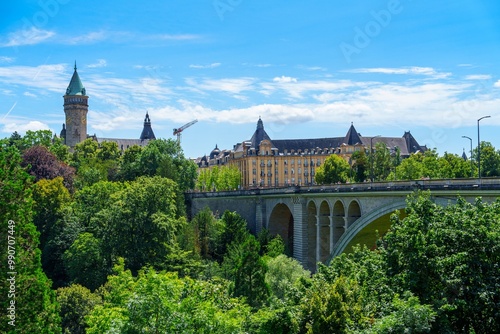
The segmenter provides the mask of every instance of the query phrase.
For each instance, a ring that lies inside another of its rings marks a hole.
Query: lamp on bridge
[[[478,119],[477,122],[478,143],[478,173],[479,183],[480,183],[481,178],[481,174],[480,157],[480,138],[479,123],[482,119],[486,118],[490,118],[491,116],[487,115],[489,116],[484,116]]]
[[[462,138],[466,138],[470,140],[470,153],[471,169],[471,179],[473,176],[473,169],[472,152],[472,138],[471,138],[467,136],[462,136]]]

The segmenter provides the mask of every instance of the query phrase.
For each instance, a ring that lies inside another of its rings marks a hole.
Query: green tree
[[[270,290],[273,296],[280,299],[285,299],[288,293],[293,293],[299,280],[303,279],[307,279],[310,277],[311,273],[303,268],[301,264],[297,260],[290,258],[283,254],[270,258],[267,262],[268,269],[265,276],[265,281],[270,288]]]
[[[424,174],[423,161],[423,155],[420,153],[414,153],[407,158],[402,161],[400,165],[396,169],[396,178],[399,180],[417,180],[422,178]]]
[[[436,312],[435,313],[430,305],[421,305],[416,297],[410,297],[407,299],[400,299],[398,295],[396,295],[393,301],[394,311],[376,321],[373,326],[368,332],[375,334],[398,333],[429,333],[435,318]]]
[[[25,147],[23,148],[28,148],[30,147],[39,145],[48,148],[51,146],[53,137],[53,133],[49,130],[40,130],[34,131],[28,130],[23,138],[24,145]]]
[[[480,156],[481,170],[481,176],[485,177],[489,177],[500,176],[500,151],[495,150],[495,148],[490,142],[486,142],[482,141],[481,144]],[[474,150],[474,155],[477,157],[478,152],[476,147]]]
[[[247,227],[247,223],[240,215],[235,212],[231,212],[227,210],[223,213],[221,218],[222,228],[222,232],[218,236],[216,244],[216,250],[215,259],[221,263],[226,254],[231,243],[242,243],[247,237],[249,233]]]
[[[497,311],[500,304],[498,296],[498,287],[500,283],[500,275],[496,265],[500,260],[500,200],[488,205],[479,199],[473,204],[461,199],[454,205],[442,207],[432,202],[429,193],[417,193],[408,198],[407,217],[402,219],[394,216],[391,229],[384,238],[383,244],[387,255],[388,275],[393,280],[393,284],[403,291],[409,290],[424,303],[432,305],[437,315],[433,330],[456,332],[492,333],[500,330],[500,319]]]
[[[86,333],[87,324],[85,320],[86,316],[91,313],[95,306],[102,304],[102,300],[99,295],[82,286],[77,284],[74,284],[67,287],[62,287],[57,290],[57,300],[60,306],[60,314],[62,321],[62,325],[63,333],[82,334]]]
[[[446,178],[467,178],[471,176],[471,165],[470,162],[465,160],[461,157],[455,154],[452,154],[445,152],[443,156],[439,159],[441,174],[440,172],[441,177]],[[472,172],[475,172],[474,169]]]
[[[105,283],[107,275],[109,271],[110,264],[105,263],[105,258],[102,253],[103,249],[100,239],[95,238],[91,233],[85,232],[80,234],[70,247],[65,252],[63,256],[64,264],[69,276],[71,283],[76,284],[80,284],[93,291],[103,284]]]
[[[102,221],[99,221],[97,214],[102,210],[110,207],[115,201],[112,195],[124,189],[128,185],[118,182],[100,181],[84,188],[78,191],[74,194],[74,200],[72,203],[73,210],[75,215],[85,230],[99,236],[104,234]]]
[[[232,166],[216,166],[209,168],[202,169],[199,173],[196,183],[195,188],[201,191],[211,191],[209,190],[220,191],[234,190],[238,189],[241,183],[241,173],[236,166],[230,165]]]
[[[363,182],[367,179],[367,175],[370,167],[368,158],[365,152],[366,151],[356,151],[352,154],[351,158],[354,162],[352,166],[352,168],[354,171],[354,180],[357,182]]]
[[[345,183],[348,179],[349,172],[350,168],[349,164],[341,157],[337,155],[333,154],[326,158],[321,166],[317,168],[315,178],[316,183],[321,184]]]
[[[134,145],[125,150],[122,156],[119,167],[117,178],[118,180],[127,181],[131,181],[135,179],[141,175],[141,172],[139,166],[139,157],[142,151],[142,146]]]
[[[378,181],[382,181],[387,179],[391,171],[391,167],[393,166],[393,159],[389,149],[384,142],[377,142],[374,149],[375,151],[370,156],[370,176],[373,172],[373,179]]]
[[[98,215],[98,219],[102,221],[104,234],[99,237],[110,250],[106,251],[107,255],[123,257],[129,269],[136,273],[140,268],[149,264],[161,269],[166,256],[172,248],[177,245],[177,234],[185,223],[184,218],[179,216],[177,210],[177,185],[171,180],[156,176],[154,177],[141,177],[134,181],[126,188],[115,194],[114,201],[109,208],[101,210]]]
[[[51,290],[51,283],[41,269],[40,251],[38,247],[38,233],[33,222],[33,204],[31,187],[32,179],[26,171],[21,168],[21,156],[16,146],[9,146],[7,140],[1,140],[0,145],[0,221],[2,231],[6,232],[0,240],[0,246],[2,250],[0,257],[0,291],[2,298],[0,298],[0,333],[61,333],[59,310],[54,291]],[[15,297],[10,298],[9,294],[14,293],[11,289],[11,282],[6,279],[12,279],[13,274],[8,274],[15,271]],[[8,307],[12,307],[13,301],[15,309],[15,319],[7,317],[12,314]],[[11,254],[13,263],[8,261],[8,246],[13,247]]]
[[[226,272],[228,276],[233,282],[233,293],[235,297],[245,297],[249,305],[255,308],[258,308],[267,303],[270,291],[265,279],[267,267],[264,261],[259,254],[260,248],[260,244],[253,235],[248,235],[243,243],[239,243],[233,242],[230,247],[228,252],[224,259],[224,266],[228,268]]]
[[[349,327],[360,322],[367,322],[363,314],[363,301],[360,288],[356,280],[341,276],[331,283],[327,283],[320,280],[315,281],[307,293],[307,297],[301,303],[303,315],[302,332],[306,333],[349,333]]]
[[[214,259],[216,253],[217,241],[222,230],[223,226],[222,222],[218,221],[213,214],[210,208],[206,207],[193,218],[189,225],[190,229],[186,231],[185,238],[189,238],[191,236],[192,239],[189,243],[191,244],[186,249],[192,249],[204,259]]]
[[[34,222],[40,234],[40,248],[42,251],[42,265],[44,270],[47,275],[53,282],[56,287],[64,285],[67,280],[67,276],[62,261],[62,255],[66,249],[70,246],[72,240],[66,240],[62,234],[65,226],[63,218],[65,214],[65,207],[69,205],[71,198],[68,189],[64,186],[62,176],[51,180],[42,179],[35,184],[33,188],[33,198],[35,202],[34,209]]]
[[[244,332],[246,321],[250,314],[250,308],[239,299],[232,298],[229,293],[229,283],[223,280],[197,281],[187,277],[179,279],[175,273],[156,272],[149,267],[140,271],[137,278],[133,277],[129,271],[125,271],[122,264],[115,267],[115,275],[111,276],[102,291],[104,303],[95,307],[93,311],[87,318],[89,325],[88,334],[112,332],[131,333],[213,333],[219,334]]]

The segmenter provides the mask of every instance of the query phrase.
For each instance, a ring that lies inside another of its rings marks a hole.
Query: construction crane
[[[174,128],[173,131],[173,135],[177,135],[177,142],[180,144],[181,135],[182,131],[191,126],[197,122],[199,121],[196,119],[190,122],[185,124],[179,128]]]

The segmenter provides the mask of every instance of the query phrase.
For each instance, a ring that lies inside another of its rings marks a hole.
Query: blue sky
[[[260,115],[270,137],[278,139],[337,137],[345,135],[352,121],[362,136],[400,136],[410,130],[420,144],[457,154],[470,149],[470,142],[463,135],[472,137],[474,148],[477,144],[477,119],[488,114],[492,117],[481,121],[481,138],[500,149],[500,137],[497,133],[500,119],[500,2],[475,0],[434,1],[422,0],[376,0],[366,1],[328,0],[294,1],[233,0],[107,1],[42,0],[38,1],[3,1],[0,5],[2,13],[0,36],[0,137],[7,137],[15,131],[50,129],[58,134],[64,121],[62,97],[70,80],[76,59],[79,74],[90,98],[88,133],[111,138],[139,138],[144,117],[148,110],[156,137],[173,138],[172,130],[196,118],[199,122],[183,132],[182,147],[188,157],[207,155],[217,144],[220,149],[230,149],[237,143],[250,138]]]

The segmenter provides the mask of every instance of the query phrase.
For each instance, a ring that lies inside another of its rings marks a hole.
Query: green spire
[[[75,60],[74,72],[68,87],[66,91],[66,95],[86,95],[86,91],[81,81],[77,71],[76,61]]]

